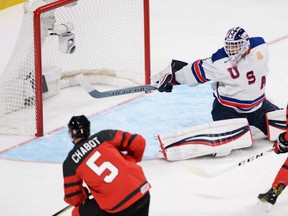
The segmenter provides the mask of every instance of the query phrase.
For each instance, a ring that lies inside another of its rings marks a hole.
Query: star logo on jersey
[[[262,53],[261,52],[257,52],[256,54],[256,58],[259,60],[263,60],[264,57]]]

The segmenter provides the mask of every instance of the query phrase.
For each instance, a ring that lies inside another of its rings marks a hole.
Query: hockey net
[[[0,134],[14,134],[43,136],[43,99],[55,95],[62,88],[73,86],[78,84],[74,76],[81,73],[87,76],[92,84],[101,83],[120,86],[130,86],[149,83],[150,72],[149,39],[149,0],[47,0],[28,0],[24,5],[24,13],[22,25],[14,51],[9,62],[0,79]]]

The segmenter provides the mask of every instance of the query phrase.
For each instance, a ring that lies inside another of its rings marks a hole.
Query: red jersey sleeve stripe
[[[209,80],[205,78],[205,75],[204,70],[202,66],[202,60],[198,60],[196,61],[192,64],[192,65],[191,69],[194,76],[198,83],[204,83],[208,81],[209,81]]]
[[[121,148],[125,148],[125,142],[126,136],[126,132],[122,133],[122,131],[120,135],[122,135],[120,145]],[[120,133],[119,131],[118,133]]]
[[[131,136],[128,141],[127,146],[128,148],[134,140],[137,135],[135,134]]]
[[[65,182],[64,187],[68,188],[66,187],[72,187],[78,185],[82,184],[80,183],[82,182],[72,182],[70,183],[66,183]]]
[[[68,199],[72,197],[76,196],[80,194],[82,194],[82,190],[78,190],[80,191],[72,192],[74,193],[65,194],[65,197]]]

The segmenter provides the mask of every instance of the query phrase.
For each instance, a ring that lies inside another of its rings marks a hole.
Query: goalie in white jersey
[[[158,90],[161,92],[171,92],[174,85],[185,84],[192,87],[210,81],[215,81],[212,85],[214,92],[215,99],[213,104],[212,117],[214,121],[237,118],[247,118],[249,124],[254,126],[261,130],[267,136],[267,128],[265,114],[280,109],[266,99],[265,93],[266,77],[269,71],[268,65],[269,55],[267,45],[262,37],[249,37],[243,28],[236,27],[229,30],[225,38],[224,46],[214,53],[210,58],[200,59],[188,64],[188,63],[176,60],[172,60],[171,64],[163,71],[151,77],[153,83],[157,83]]]

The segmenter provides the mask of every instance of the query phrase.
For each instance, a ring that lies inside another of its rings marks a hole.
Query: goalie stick
[[[101,92],[100,92],[94,88],[91,84],[85,77],[83,74],[80,74],[75,77],[78,82],[81,86],[88,94],[94,98],[102,98],[116,96],[134,93],[143,92],[147,92],[152,90],[156,90],[157,88],[151,85],[143,85],[132,87],[125,88],[121,89],[112,90]]]
[[[238,167],[240,167],[246,164],[256,160],[256,159],[261,158],[265,155],[270,152],[273,152],[274,148],[269,148],[269,149],[262,152],[254,155],[250,157],[236,163],[221,170],[216,171],[214,172],[210,172],[200,168],[190,163],[187,163],[186,166],[188,169],[190,171],[198,175],[206,177],[213,177],[217,176],[234,169]]]

